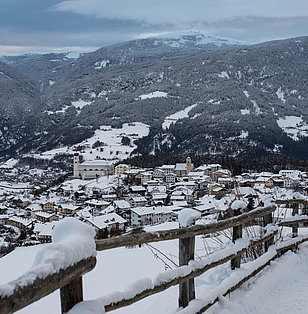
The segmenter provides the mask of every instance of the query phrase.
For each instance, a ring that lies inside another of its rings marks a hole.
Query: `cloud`
[[[215,22],[242,16],[259,16],[273,18],[287,18],[296,16],[301,17],[307,15],[308,9],[308,4],[306,0],[293,0],[291,6],[289,0],[254,0],[252,1],[244,0],[154,0],[68,0],[61,2],[53,7],[53,10],[64,12],[68,12],[100,18],[106,19],[129,20],[136,21],[152,25],[158,25],[162,24],[169,25],[194,25],[206,22]]]

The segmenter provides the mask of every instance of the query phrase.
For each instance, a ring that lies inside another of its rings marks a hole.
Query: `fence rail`
[[[236,261],[235,268],[240,266],[240,256],[253,247],[264,244],[265,252],[264,256],[270,256],[264,263],[232,286],[224,293],[227,294],[234,290],[261,270],[273,259],[278,257],[287,250],[296,249],[300,243],[307,242],[308,238],[295,238],[285,244],[273,245],[274,237],[278,231],[277,227],[267,229],[262,237],[250,241],[243,244],[242,240],[234,241],[234,250],[230,252],[231,246],[220,252],[215,260],[215,253],[211,254],[208,261],[189,263],[189,270],[184,274],[174,273],[169,276],[167,281],[154,284],[151,288],[145,288],[129,298],[114,300],[105,305],[105,311],[111,311],[129,305],[146,297],[165,290],[179,284],[179,305],[184,307],[189,306],[189,301],[194,298],[194,279],[210,269],[231,260]],[[272,224],[272,216],[275,206],[270,207],[258,208],[231,218],[206,225],[196,225],[191,227],[145,233],[125,235],[113,238],[96,241],[96,247],[98,251],[127,246],[133,246],[151,242],[179,239],[179,246],[180,266],[187,265],[189,260],[193,259],[195,235],[206,235],[228,229],[233,228],[233,233],[236,232],[238,238],[241,234],[240,230],[244,224],[251,223],[256,219],[263,217],[264,226]],[[60,288],[61,304],[62,314],[71,309],[75,304],[83,300],[82,289],[82,276],[94,268],[97,260],[93,257],[86,260],[81,260],[76,264],[44,278],[36,278],[32,283],[25,286],[12,282],[16,287],[10,295],[0,297],[0,314],[13,313],[54,291]],[[291,222],[293,227],[299,223],[303,222],[303,217],[297,220],[295,216]],[[218,298],[209,304],[205,304],[200,309],[200,313],[216,302]],[[238,243],[242,245],[237,248]],[[286,225],[282,222],[281,226]]]

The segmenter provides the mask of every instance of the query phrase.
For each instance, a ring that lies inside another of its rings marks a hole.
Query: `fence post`
[[[233,227],[232,240],[234,244],[236,240],[240,238],[242,238],[242,225],[238,225],[238,226]],[[236,268],[240,268],[241,256],[240,254],[239,256],[231,260],[231,269],[233,270]],[[241,214],[242,213],[241,209],[237,209],[235,210],[234,211],[234,216],[237,216]]]
[[[263,216],[263,225],[265,228],[268,224],[272,224],[273,222],[273,218],[272,214],[268,214],[268,215]],[[267,252],[270,245],[272,245],[274,242],[274,236],[269,239],[269,240],[264,242],[264,248],[265,252]]]
[[[191,237],[189,238],[180,238],[179,241],[179,266],[188,265],[189,260],[194,260],[195,242],[195,237]],[[189,301],[195,298],[195,292],[194,279],[190,279],[180,284],[179,285],[179,307],[185,307],[188,305]]]
[[[80,277],[72,279],[72,281],[68,284],[60,289],[61,309],[61,313],[65,313],[69,311],[74,305],[82,301],[83,301],[83,295],[82,280],[82,276],[80,276]]]
[[[292,203],[292,216],[294,216],[299,213],[299,203],[294,203],[296,202]],[[298,233],[298,224],[294,224],[292,227],[292,238],[297,237]]]

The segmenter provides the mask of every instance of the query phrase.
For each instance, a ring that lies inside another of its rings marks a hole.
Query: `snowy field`
[[[307,137],[308,135],[308,124],[304,121],[303,121],[302,117],[292,116],[285,116],[285,118],[279,118],[277,121],[278,126],[291,138],[295,141],[299,141],[301,136],[302,137]]]
[[[121,160],[127,158],[136,147],[134,141],[149,134],[149,126],[140,122],[129,123],[123,124],[121,128],[113,128],[110,126],[101,126],[100,129],[96,130],[94,136],[91,137],[82,142],[70,147],[67,146],[55,149],[39,154],[32,154],[31,156],[38,158],[51,159],[57,154],[62,153],[68,153],[73,154],[77,146],[82,146],[81,154],[85,160],[106,159],[112,159]],[[121,141],[123,137],[128,137],[130,141],[130,145],[123,145]],[[92,145],[98,142],[103,142],[102,146],[94,147]]]

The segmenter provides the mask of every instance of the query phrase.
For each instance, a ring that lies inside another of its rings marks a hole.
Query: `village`
[[[8,247],[12,249],[15,245],[34,245],[40,243],[51,242],[53,229],[60,220],[66,217],[73,217],[89,224],[95,228],[97,239],[107,238],[130,232],[142,232],[143,226],[154,225],[177,221],[179,212],[186,207],[195,210],[198,224],[204,224],[230,217],[230,210],[233,200],[242,200],[252,208],[259,205],[263,194],[269,194],[277,199],[286,199],[292,197],[295,192],[305,198],[308,194],[308,173],[297,170],[282,170],[275,174],[270,172],[252,173],[244,173],[234,177],[229,169],[223,169],[220,164],[205,164],[195,168],[192,160],[188,156],[185,162],[167,165],[162,165],[153,169],[138,168],[122,163],[114,165],[111,161],[97,160],[80,162],[79,153],[74,153],[72,174],[63,182],[37,193],[37,188],[21,182],[12,184],[0,182],[1,193],[0,200],[0,221],[1,235],[0,246],[5,254]],[[6,168],[6,172],[17,172],[13,165]]]

